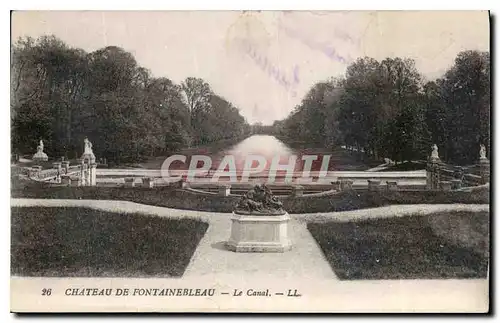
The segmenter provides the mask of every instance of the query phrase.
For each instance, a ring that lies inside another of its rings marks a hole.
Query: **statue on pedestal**
[[[277,199],[272,193],[270,189],[264,184],[262,185],[257,185],[246,193],[240,200],[236,206],[235,211],[237,213],[263,215],[280,215],[285,213],[282,202]]]
[[[482,143],[480,146],[480,153],[479,151],[480,156],[480,160],[487,159],[486,154],[486,149],[484,145]]]
[[[90,163],[95,163],[95,156],[92,150],[92,143],[89,141],[87,137],[84,140],[84,152],[81,158],[83,160],[89,160]]]
[[[48,160],[48,156],[43,152],[44,146],[43,142],[41,139],[37,148],[37,152],[34,154],[33,159],[35,161],[46,161]]]
[[[439,157],[438,148],[436,144],[435,144],[432,146],[431,159],[439,159]]]

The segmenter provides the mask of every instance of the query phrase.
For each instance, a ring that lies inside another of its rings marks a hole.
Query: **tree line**
[[[348,66],[345,76],[340,78],[334,78],[315,84],[306,95],[301,102],[286,119],[274,123],[275,132],[285,138],[317,144],[327,147],[342,146],[364,153],[367,157],[376,159],[389,158],[397,162],[426,159],[434,143],[438,146],[441,158],[450,163],[463,164],[471,164],[477,162],[480,144],[484,144],[489,152],[490,141],[490,52],[464,51],[458,54],[452,67],[447,70],[442,77],[432,81],[425,81],[412,59],[389,58],[379,61],[368,57],[360,58]]]
[[[166,77],[153,77],[148,70],[138,65],[132,54],[116,46],[110,46],[88,53],[81,49],[71,47],[54,36],[44,36],[37,39],[21,38],[12,46],[11,59],[11,123],[12,153],[23,154],[33,154],[40,139],[44,139],[45,151],[52,157],[78,158],[83,150],[83,141],[86,136],[92,142],[96,156],[105,158],[116,163],[138,161],[148,157],[166,154],[182,148],[208,144],[218,141],[242,138],[250,133],[250,127],[234,105],[213,91],[208,83],[199,78],[189,77],[180,84],[176,84]]]

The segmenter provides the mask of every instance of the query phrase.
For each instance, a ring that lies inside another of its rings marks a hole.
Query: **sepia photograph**
[[[491,136],[490,13],[486,11],[20,11],[11,11],[10,78],[10,311],[18,313],[45,312],[158,312],[459,313],[486,313],[490,311],[490,161],[493,149]]]

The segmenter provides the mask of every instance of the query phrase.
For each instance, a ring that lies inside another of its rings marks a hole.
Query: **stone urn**
[[[284,252],[290,250],[292,246],[291,242],[288,236],[288,226],[291,219],[289,215],[282,207],[282,203],[275,197],[267,186],[263,185],[257,185],[249,191],[240,199],[233,212],[231,219],[231,232],[230,237],[227,243],[227,248],[232,251],[239,252]]]

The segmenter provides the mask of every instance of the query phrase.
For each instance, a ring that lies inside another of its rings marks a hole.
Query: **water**
[[[215,171],[224,163],[222,166],[225,171],[233,170],[232,160],[234,157],[234,164],[237,174],[240,175],[246,169],[255,169],[261,165],[259,173],[268,174],[273,163],[285,167],[287,164],[295,172],[302,172],[304,169],[304,164],[303,155],[317,155],[316,160],[310,162],[310,167],[311,171],[319,171],[321,167],[323,159],[322,154],[310,149],[295,149],[273,136],[269,135],[253,135],[236,144],[222,149],[219,147],[193,149],[185,150],[178,153],[187,156],[186,162],[173,162],[169,168],[171,170],[188,169],[194,155],[202,155],[210,157],[210,170]],[[199,161],[198,163],[192,162],[198,168],[203,166],[205,162]],[[284,170],[278,170],[277,175],[285,175],[286,171]]]

